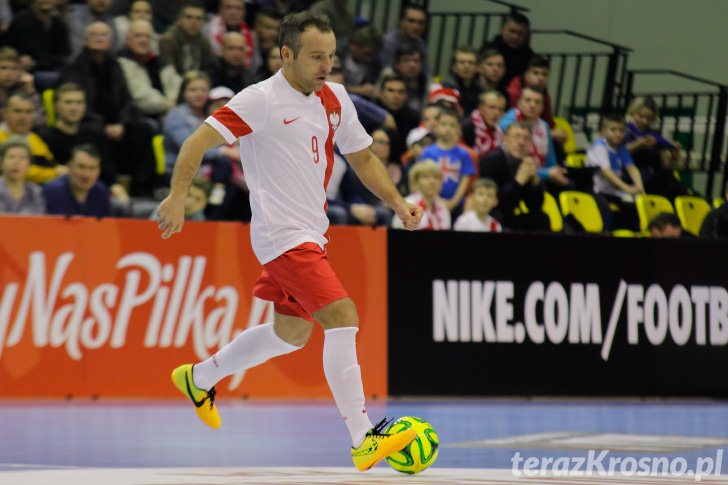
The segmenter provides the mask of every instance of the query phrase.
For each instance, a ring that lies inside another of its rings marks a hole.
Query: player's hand
[[[405,229],[409,230],[413,230],[418,227],[423,216],[423,209],[418,205],[405,202],[403,205],[399,206],[396,210],[397,215],[401,220]]]
[[[174,196],[170,195],[161,202],[157,211],[157,217],[159,221],[159,230],[162,231],[162,238],[167,239],[172,235],[176,233],[181,232],[184,221],[184,206],[186,197]]]

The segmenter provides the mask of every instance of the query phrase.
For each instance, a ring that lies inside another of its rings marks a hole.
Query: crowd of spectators
[[[563,190],[587,190],[598,200],[607,231],[620,228],[638,230],[634,196],[645,193],[664,195],[669,199],[692,193],[674,175],[681,161],[681,146],[654,129],[660,109],[651,98],[637,98],[625,114],[604,114],[601,130],[588,149],[585,162],[589,183],[565,166],[566,131],[556,125],[549,90],[549,58],[536,54],[530,44],[530,20],[517,12],[505,17],[498,34],[481,45],[461,45],[452,52],[450,69],[445,73],[434,73],[425,36],[429,14],[419,5],[404,5],[397,28],[384,33],[349,10],[347,0],[232,0],[171,2],[163,0],[87,0],[72,4],[60,0],[32,0],[28,3],[12,3],[0,21],[0,149],[1,162],[0,207],[1,212],[135,216],[134,201],[162,197],[182,142],[213,111],[247,86],[273,75],[281,66],[277,32],[284,15],[307,8],[329,17],[337,37],[337,54],[328,80],[346,86],[362,123],[373,139],[372,150],[380,157],[401,193],[426,211],[420,229],[486,231],[549,231],[549,218],[542,210],[545,194],[557,196]],[[189,218],[248,221],[250,217],[247,189],[236,146],[223,146],[206,154],[191,195]],[[331,223],[396,226],[397,220],[359,180],[337,152],[327,193]],[[705,234],[719,235],[725,208],[710,216]],[[164,164],[155,151],[157,137],[163,137]],[[53,93],[51,111],[41,96]]]

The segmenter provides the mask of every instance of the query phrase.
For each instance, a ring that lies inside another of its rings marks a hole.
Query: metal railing
[[[707,180],[704,194],[708,197],[712,195],[716,176],[723,168],[722,195],[728,182],[728,165],[724,146],[726,135],[726,118],[728,114],[728,85],[723,84],[684,73],[667,69],[637,69],[626,71],[626,88],[623,97],[618,101],[624,112],[635,97],[648,95],[655,99],[660,109],[659,131],[668,133],[670,137],[680,142],[687,155],[688,168],[707,171]],[[659,92],[652,90],[642,92],[634,90],[637,79],[645,76],[665,76],[670,80],[684,80],[711,87],[712,91],[674,90]]]

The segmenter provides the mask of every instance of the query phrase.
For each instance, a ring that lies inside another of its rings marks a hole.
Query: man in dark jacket
[[[525,15],[518,13],[512,13],[506,17],[501,29],[501,33],[497,36],[489,43],[483,46],[483,50],[490,48],[495,48],[503,54],[505,62],[506,68],[505,74],[501,80],[499,87],[503,89],[507,88],[510,82],[514,77],[522,75],[525,71],[529,61],[534,54],[530,46],[530,21]]]
[[[132,175],[131,188],[133,195],[150,195],[155,183],[155,163],[151,143],[153,132],[151,126],[143,122],[134,106],[123,72],[117,59],[110,54],[112,43],[112,32],[108,25],[102,22],[94,22],[87,27],[85,47],[71,63],[64,67],[61,73],[61,82],[73,82],[79,85],[85,90],[88,116],[97,119],[104,127],[104,133],[111,144],[117,173]]]

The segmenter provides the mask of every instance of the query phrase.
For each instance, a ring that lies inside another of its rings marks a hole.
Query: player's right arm
[[[159,228],[162,232],[162,238],[167,239],[173,234],[181,231],[184,221],[184,205],[191,183],[198,171],[205,152],[210,149],[225,143],[223,136],[204,122],[193,134],[188,137],[182,145],[175,164],[170,189],[170,194],[161,202],[157,211],[159,222]]]

